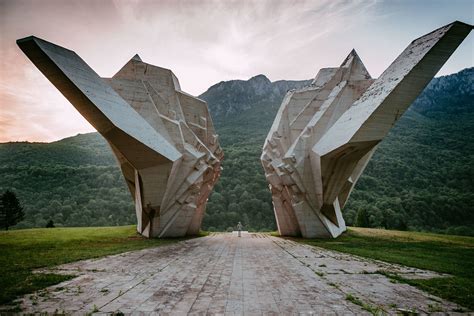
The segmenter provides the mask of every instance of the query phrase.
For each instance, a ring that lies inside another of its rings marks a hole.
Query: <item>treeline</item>
[[[97,132],[68,138],[52,143],[27,143],[23,142],[0,144],[0,192],[8,189],[15,192],[24,208],[25,219],[14,228],[44,227],[51,219],[56,227],[67,226],[96,226],[123,225],[135,223],[135,217],[132,199],[113,156],[105,140]]]
[[[361,178],[345,210],[345,217],[349,224],[356,223],[357,213],[366,211],[368,219],[368,227],[382,227],[398,229],[405,228],[412,230],[419,230],[474,235],[474,206],[472,202],[474,197],[474,136],[474,113],[460,113],[456,115],[445,115],[425,122],[415,119],[417,113],[409,113],[394,130],[392,134],[383,142]]]
[[[0,178],[10,184],[10,189],[16,192],[25,210],[25,219],[16,226],[16,228],[33,227],[45,227],[48,221],[52,220],[55,226],[97,226],[124,225],[136,222],[132,201],[123,181],[120,171],[114,166],[87,166],[71,167],[65,166],[37,167],[33,166],[4,169],[0,167]]]

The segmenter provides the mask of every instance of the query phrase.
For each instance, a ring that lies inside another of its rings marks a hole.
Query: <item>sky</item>
[[[29,141],[50,142],[81,133],[95,131],[92,127],[26,57],[15,43],[17,39],[33,35],[75,51],[102,77],[111,77],[137,52],[144,62],[171,69],[178,77],[182,90],[197,96],[217,82],[236,79],[246,80],[258,74],[265,74],[271,81],[312,79],[320,68],[339,66],[347,54],[354,48],[373,77],[378,77],[413,39],[456,20],[474,24],[474,0],[366,0],[362,1],[310,0],[220,0],[76,0],[0,0],[0,142],[15,141]],[[474,37],[471,33],[437,75],[451,74],[474,65]]]

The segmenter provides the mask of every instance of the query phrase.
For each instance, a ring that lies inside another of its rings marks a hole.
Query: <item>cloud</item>
[[[403,18],[412,14],[407,3],[366,0],[362,1],[308,0],[186,0],[89,0],[73,1],[51,0],[0,0],[0,137],[0,141],[25,139],[50,141],[93,129],[31,63],[16,46],[15,40],[33,34],[75,51],[101,76],[110,77],[137,52],[145,62],[174,70],[184,91],[197,95],[202,93],[211,85],[222,80],[247,79],[262,72],[272,80],[287,79],[307,79],[315,76],[319,68],[338,65],[352,48],[356,48],[372,74],[379,75],[412,39],[443,24],[446,11],[465,15],[467,2],[449,6],[425,7],[426,15],[421,15],[412,23]],[[469,52],[458,58],[458,65],[465,65]],[[427,25],[413,33],[412,29],[423,22]]]

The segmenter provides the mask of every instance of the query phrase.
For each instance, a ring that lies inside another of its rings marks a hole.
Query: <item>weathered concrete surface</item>
[[[221,172],[220,166],[223,155],[207,104],[207,103],[182,91],[178,79],[171,70],[144,63],[137,54],[111,78],[102,78],[73,51],[38,38],[31,36],[16,41],[26,55],[51,82],[107,141],[116,157],[135,204],[137,220],[137,232],[147,237],[176,237],[197,234],[200,229],[208,197]]]
[[[26,312],[44,312],[65,311],[70,313],[101,312],[146,313],[157,312],[161,314],[184,314],[188,313],[203,314],[257,315],[264,314],[369,314],[363,308],[347,299],[349,293],[371,308],[379,307],[389,313],[397,313],[397,309],[408,309],[427,313],[436,310],[453,313],[459,306],[428,294],[406,284],[394,283],[377,271],[388,271],[415,278],[440,277],[436,273],[365,259],[309,246],[263,234],[243,233],[241,239],[230,233],[189,240],[172,245],[121,254],[94,260],[89,260],[63,265],[53,269],[55,273],[77,274],[77,278],[49,288],[42,292],[28,295],[23,299],[22,306]]]
[[[351,192],[379,144],[457,48],[472,30],[473,26],[456,21],[414,40],[376,80],[372,78],[354,49],[338,68],[322,68],[309,87],[288,91],[279,109],[262,150],[261,160],[271,192],[278,230],[282,236],[293,236],[335,238],[347,229],[341,212],[349,198]]]

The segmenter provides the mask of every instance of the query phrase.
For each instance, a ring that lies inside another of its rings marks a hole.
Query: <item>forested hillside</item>
[[[433,231],[472,235],[474,231],[474,82],[474,67],[450,76],[435,78],[415,102],[380,146],[357,185],[344,212],[347,223],[379,227]],[[0,191],[10,189],[16,192],[25,207],[26,219],[18,227],[43,226],[52,218],[56,225],[78,226],[115,225],[135,223],[133,204],[114,159],[105,141],[96,132],[68,138],[52,143],[0,143]],[[209,200],[203,228],[213,230],[225,230],[240,221],[249,230],[274,230],[276,226],[271,205],[271,199],[259,160],[262,144],[286,90],[304,85],[309,81],[280,81],[272,83],[262,74],[247,81],[238,80],[218,83],[200,96],[208,102],[225,154],[222,176]]]
[[[17,194],[25,209],[25,220],[16,227],[44,227],[48,220],[52,219],[56,226],[90,226],[121,225],[134,223],[135,217],[132,201],[114,157],[105,140],[97,133],[91,133],[64,139],[60,141],[51,143],[31,143],[21,142],[0,144],[0,192],[10,189]]]

